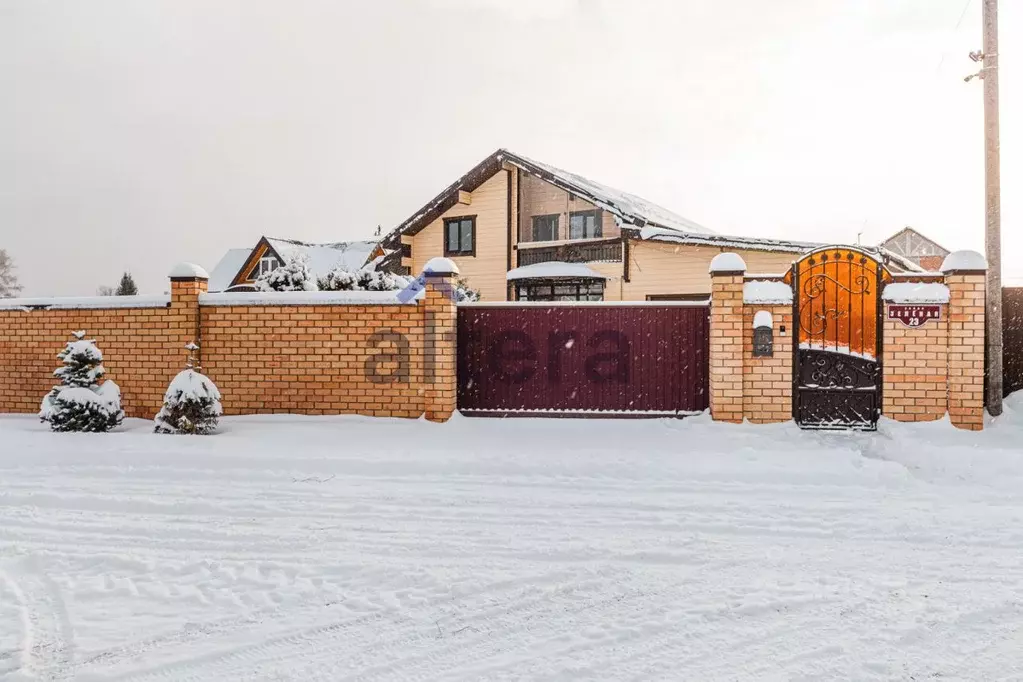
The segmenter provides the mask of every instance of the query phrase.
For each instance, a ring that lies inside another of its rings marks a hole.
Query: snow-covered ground
[[[1005,416],[981,434],[958,431],[946,423],[912,426],[885,422],[878,434],[803,433],[791,426],[718,426],[701,417],[681,421],[513,420],[454,419],[450,424],[354,418],[251,417],[224,419],[221,434],[207,438],[149,434],[151,424],[134,419],[112,434],[52,434],[30,417],[0,416],[0,678],[54,680],[478,680],[490,679],[713,680],[1023,680],[1023,395],[1015,395]]]

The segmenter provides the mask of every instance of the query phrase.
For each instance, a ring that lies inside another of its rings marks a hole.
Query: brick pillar
[[[452,296],[458,269],[453,262],[445,258],[433,258],[424,267],[426,283],[425,293],[424,366],[425,398],[425,415],[428,420],[438,422],[448,421],[456,409],[456,332],[457,310]]]
[[[176,367],[168,368],[178,372],[183,367],[186,356],[185,344],[192,342],[199,344],[200,348],[195,358],[201,361],[201,336],[199,302],[199,294],[206,292],[208,287],[208,275],[205,270],[195,264],[181,263],[170,272],[171,298],[168,337],[168,341],[172,346],[180,351],[181,362]]]
[[[741,257],[733,253],[723,253],[715,256],[710,265],[712,288],[710,316],[710,406],[712,418],[718,421],[743,422],[743,286],[746,266]]]
[[[961,251],[947,257],[942,268],[950,294],[948,309],[948,409],[951,421],[956,427],[972,430],[983,429],[985,357],[985,296],[986,264],[983,257],[975,252]]]

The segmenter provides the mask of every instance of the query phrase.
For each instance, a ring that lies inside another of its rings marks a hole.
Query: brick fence
[[[0,373],[0,412],[37,412],[42,398],[55,383],[52,373],[59,363],[56,357],[74,330],[85,330],[103,352],[107,377],[119,383],[126,416],[152,418],[159,409],[168,383],[185,364],[185,343],[198,340],[203,371],[221,388],[226,415],[283,412],[303,414],[353,414],[447,419],[455,409],[455,305],[437,284],[448,282],[453,273],[433,272],[424,295],[404,305],[390,292],[324,292],[269,294],[206,294],[206,274],[197,269],[172,272],[169,296],[103,297],[84,299],[27,299],[0,302],[0,356],[7,371]]]

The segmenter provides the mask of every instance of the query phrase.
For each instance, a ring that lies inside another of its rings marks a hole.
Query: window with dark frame
[[[516,287],[516,294],[517,300],[524,301],[602,301],[604,292],[604,280],[562,280],[548,281],[529,281],[518,283]]]
[[[475,216],[464,216],[456,218],[449,218],[444,221],[445,247],[444,252],[446,256],[475,256]]]
[[[570,212],[570,239],[598,238],[602,236],[602,212],[599,209],[595,210]]]
[[[532,241],[553,241],[558,239],[559,217],[558,213],[557,214],[543,215],[533,216],[532,221]]]

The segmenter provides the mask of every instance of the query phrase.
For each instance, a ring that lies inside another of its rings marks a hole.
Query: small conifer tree
[[[216,430],[219,418],[222,414],[221,395],[214,383],[202,373],[195,353],[200,347],[194,343],[189,343],[185,347],[189,352],[185,369],[174,378],[166,391],[163,405],[155,419],[155,432],[167,434],[189,434],[208,435]]]
[[[42,401],[40,417],[43,421],[49,423],[52,430],[60,432],[78,431],[89,432],[104,432],[120,424],[125,416],[120,405],[120,390],[116,383],[110,380],[99,382],[105,375],[101,351],[95,346],[95,340],[85,340],[85,331],[77,331],[58,356],[63,366],[53,372],[61,383],[53,388]]]
[[[138,289],[133,279],[132,275],[128,272],[124,272],[114,295],[138,295]]]

